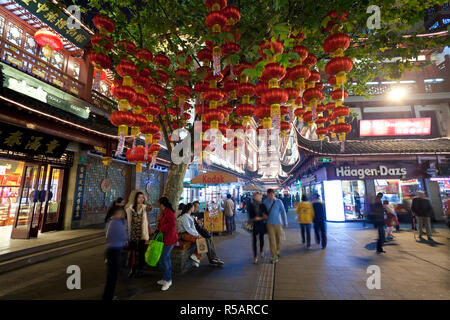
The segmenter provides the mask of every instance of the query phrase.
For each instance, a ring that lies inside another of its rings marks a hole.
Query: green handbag
[[[147,250],[145,254],[145,260],[148,265],[152,267],[154,267],[157,265],[164,247],[163,236],[162,232],[159,232],[154,239],[150,241]]]

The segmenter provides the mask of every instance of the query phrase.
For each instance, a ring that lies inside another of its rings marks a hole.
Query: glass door
[[[39,174],[40,166],[32,164],[25,164],[19,194],[18,209],[15,218],[11,235],[11,238],[16,239],[28,239],[30,235],[35,207],[35,205],[38,199],[39,190],[38,186],[39,180]]]
[[[37,194],[35,194],[33,215],[32,216],[32,220],[30,232],[30,237],[37,237],[40,225],[40,221],[41,221],[45,211],[46,197],[46,193],[47,169],[47,165],[42,165],[44,166],[40,166],[38,183],[37,186]]]
[[[41,232],[45,232],[50,231],[57,230],[61,211],[61,204],[63,191],[64,173],[64,169],[55,167],[50,167],[49,171],[49,175],[45,200],[44,212],[42,222]]]

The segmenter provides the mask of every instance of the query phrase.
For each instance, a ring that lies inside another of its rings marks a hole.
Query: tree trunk
[[[178,165],[171,163],[164,189],[163,196],[167,197],[175,210],[177,209],[179,202],[183,189],[183,182],[187,169],[187,165],[183,163]]]

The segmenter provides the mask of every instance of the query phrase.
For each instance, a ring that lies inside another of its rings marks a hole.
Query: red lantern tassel
[[[123,152],[125,141],[125,137],[122,133],[119,137],[118,145],[117,148],[116,155],[121,155]]]
[[[215,76],[220,74],[221,70],[220,47],[219,50],[213,50],[213,64],[214,74]]]
[[[131,153],[133,156],[135,152],[136,142],[136,138],[134,135],[133,140],[132,149]]]
[[[148,142],[146,142],[145,145],[145,153],[144,158],[147,162],[148,158]]]

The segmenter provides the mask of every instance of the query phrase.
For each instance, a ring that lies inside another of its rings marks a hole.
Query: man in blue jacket
[[[268,211],[267,224],[266,224],[269,237],[270,249],[271,253],[272,263],[277,263],[280,255],[280,249],[281,239],[283,232],[282,226],[288,226],[287,215],[283,203],[280,199],[275,198],[275,194],[273,189],[267,189],[267,198],[263,202],[266,207]]]

